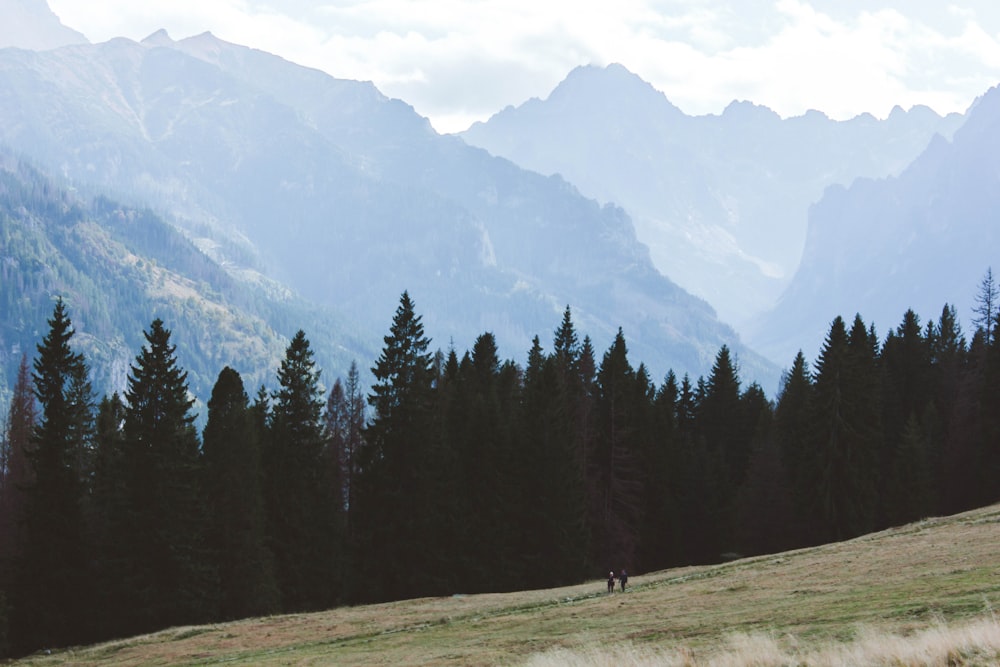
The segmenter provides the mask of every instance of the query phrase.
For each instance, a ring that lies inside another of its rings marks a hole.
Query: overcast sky
[[[508,105],[517,105],[532,97],[546,97],[574,66],[619,62],[665,93],[672,102],[689,114],[718,113],[733,99],[754,101],[789,117],[816,108],[835,118],[847,118],[866,111],[883,118],[894,105],[926,104],[941,113],[966,110],[976,97],[1000,82],[1000,3],[995,0],[731,0],[336,0],[48,0],[65,25],[82,32],[94,43],[121,36],[138,40],[163,27],[175,40],[208,31],[225,40],[261,49],[344,78],[373,81],[382,92],[410,103],[442,132],[459,131]]]

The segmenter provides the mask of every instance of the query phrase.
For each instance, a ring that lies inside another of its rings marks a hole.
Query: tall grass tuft
[[[597,646],[579,650],[555,649],[531,657],[524,667],[800,667],[934,667],[983,666],[1000,664],[1000,624],[991,613],[987,616],[956,626],[948,626],[941,622],[907,636],[886,633],[870,628],[860,628],[851,642],[811,647],[790,636],[778,637],[763,633],[729,635],[720,649],[697,652],[685,647],[660,648],[630,644],[615,646]]]

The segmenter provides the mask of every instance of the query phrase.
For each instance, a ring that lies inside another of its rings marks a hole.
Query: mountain
[[[11,385],[23,353],[30,357],[48,329],[56,295],[64,299],[77,332],[73,348],[84,353],[92,370],[94,386],[100,393],[125,390],[128,368],[146,342],[142,334],[157,316],[173,331],[172,340],[194,396],[206,401],[221,369],[227,364],[240,370],[249,391],[272,382],[286,348],[297,327],[338,331],[337,344],[323,337],[312,345],[318,362],[328,369],[346,369],[353,358],[368,358],[376,352],[350,333],[349,326],[266,279],[238,280],[191,243],[175,227],[148,210],[132,208],[103,197],[81,197],[9,151],[0,150],[0,381],[0,405],[5,405],[4,388]]]
[[[994,215],[1000,208],[1000,88],[993,88],[973,104],[963,125],[950,142],[938,136],[901,175],[879,179],[860,179],[848,187],[832,187],[810,212],[808,236],[801,266],[778,305],[752,328],[752,339],[779,359],[791,359],[798,348],[817,353],[832,320],[838,314],[850,319],[859,312],[867,323],[874,323],[881,337],[899,324],[906,309],[913,309],[925,322],[938,319],[946,302],[955,306],[960,320],[970,319],[978,288],[989,266],[997,266],[1000,231]]]
[[[0,50],[0,140],[83,191],[109,193],[127,205],[147,206],[161,213],[232,276],[264,275],[285,285],[311,303],[335,312],[377,350],[403,290],[409,290],[436,346],[469,348],[479,332],[493,331],[503,355],[522,361],[534,335],[547,342],[569,303],[579,332],[590,335],[600,352],[622,326],[634,360],[645,362],[655,378],[671,369],[696,376],[707,373],[722,343],[738,353],[744,378],[758,380],[769,392],[777,385],[776,367],[741,344],[733,330],[719,322],[709,305],[687,293],[657,272],[624,210],[587,199],[560,177],[544,177],[465,144],[459,138],[439,135],[406,103],[386,98],[369,83],[339,80],[256,50],[224,42],[207,33],[177,42],[161,31],[140,43],[124,39],[39,52]],[[310,338],[338,339],[340,331],[305,331]]]
[[[848,185],[859,176],[879,177],[899,172],[923,150],[936,132],[948,137],[963,120],[957,113],[942,118],[926,107],[897,108],[882,122],[866,114],[847,121],[835,121],[816,111],[785,120],[767,108],[746,102],[732,102],[721,115],[687,116],[660,92],[620,65],[578,67],[543,100],[533,99],[516,108],[509,107],[460,134],[466,141],[542,174],[559,173],[588,196],[620,204],[634,219],[639,240],[649,245],[656,268],[686,289],[710,302],[724,320],[739,325],[773,306],[797,268],[804,248],[808,208],[832,184]]]
[[[80,33],[63,25],[60,20],[51,10],[45,0],[0,0],[0,16],[4,17],[0,25],[0,48],[11,47],[34,50],[45,50],[73,44],[88,43],[86,37]]]

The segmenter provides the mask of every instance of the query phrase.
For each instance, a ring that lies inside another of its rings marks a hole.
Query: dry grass
[[[1000,603],[1000,507],[996,506],[953,517],[931,520],[837,544],[706,567],[690,567],[631,577],[629,592],[606,595],[603,580],[567,588],[505,594],[441,597],[171,630],[145,636],[26,659],[18,665],[136,665],[230,664],[259,665],[630,665],[1000,665],[998,627],[989,610]]]
[[[778,637],[768,634],[731,634],[721,646],[704,648],[698,651],[683,647],[668,649],[640,648],[630,643],[618,648],[594,647],[579,649],[558,649],[533,656],[524,663],[525,667],[745,667],[782,667],[788,665],[807,667],[855,667],[860,665],[886,667],[948,667],[960,665],[1000,665],[1000,624],[991,616],[952,627],[940,624],[908,636],[878,632],[863,627],[855,640],[845,643],[831,643],[821,647],[804,646],[793,637]]]

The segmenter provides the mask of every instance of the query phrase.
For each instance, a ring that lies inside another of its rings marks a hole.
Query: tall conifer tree
[[[431,441],[434,432],[431,414],[434,381],[433,356],[428,350],[430,342],[425,336],[422,322],[408,293],[403,292],[382,352],[372,371],[375,379],[368,401],[374,413],[366,433],[362,459],[361,510],[362,525],[355,524],[355,530],[364,532],[360,545],[366,590],[362,593],[368,599],[397,599],[419,594],[427,580],[427,572],[437,565],[434,545],[428,540],[434,529],[429,524],[435,520],[429,504],[434,497],[432,490],[433,466]]]
[[[128,562],[123,569],[130,597],[124,601],[135,631],[205,621],[216,616],[217,583],[208,551],[199,444],[185,371],[179,366],[169,332],[158,317],[144,334],[146,342],[131,368],[126,395],[125,434],[125,462],[129,503],[129,521],[123,538],[128,548]]]
[[[92,400],[86,380],[87,370],[83,356],[72,351],[70,344],[74,331],[62,299],[56,303],[47,334],[39,346],[34,366],[34,387],[41,414],[33,434],[30,457],[33,473],[31,485],[26,488],[23,520],[24,539],[14,600],[15,620],[13,636],[21,649],[62,645],[80,640],[88,623],[89,579],[85,569],[89,559],[89,547],[83,513],[85,490],[80,463],[90,442]]]
[[[338,590],[342,548],[337,491],[326,452],[322,413],[324,402],[312,350],[304,333],[300,329],[290,342],[278,373],[279,388],[273,395],[269,447],[265,460],[266,465],[270,546],[276,558],[277,575],[285,610],[321,609],[333,604]]]
[[[203,437],[203,450],[205,481],[205,497],[209,512],[209,537],[219,581],[219,613],[224,620],[277,612],[279,608],[279,594],[274,576],[273,559],[265,544],[265,517],[261,444],[242,379],[238,372],[227,366],[220,373],[208,404],[208,416]]]

